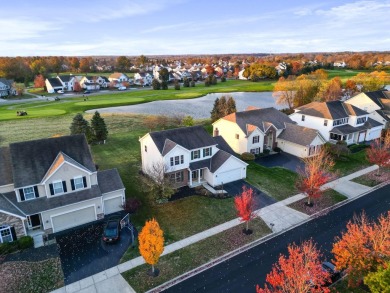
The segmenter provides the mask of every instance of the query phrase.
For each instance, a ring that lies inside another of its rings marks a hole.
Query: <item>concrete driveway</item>
[[[239,180],[234,182],[228,183],[223,185],[223,189],[227,191],[229,195],[234,196],[240,194],[242,191],[243,186],[245,186],[248,188],[252,188],[254,192],[255,198],[255,210],[272,204],[276,202],[276,200],[270,197],[255,187],[248,183],[243,180]]]
[[[255,160],[256,163],[263,166],[268,167],[283,167],[290,170],[294,172],[296,172],[300,169],[304,169],[304,165],[300,158],[297,157],[290,154],[281,152],[281,153],[271,155],[263,157],[261,157]]]
[[[67,285],[105,270],[118,265],[121,258],[131,244],[132,239],[130,231],[127,227],[121,230],[121,239],[117,243],[111,244],[107,244],[102,241],[102,235],[104,222],[90,225],[86,227],[72,230],[60,236],[56,236],[57,246],[59,251],[64,277],[65,285]]]

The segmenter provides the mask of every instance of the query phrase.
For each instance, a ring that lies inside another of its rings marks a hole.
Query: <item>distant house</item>
[[[13,80],[9,80],[4,78],[0,78],[0,97],[6,97],[12,95],[16,95],[16,90],[13,86]]]
[[[244,75],[243,76],[245,69],[241,69],[243,70],[239,71],[238,75],[238,79],[243,80],[247,80],[246,76],[245,78]]]
[[[75,76],[71,75],[58,75],[57,77],[61,82],[63,86],[65,91],[73,91],[74,87],[74,83],[76,82]]]
[[[88,145],[84,135],[68,136],[14,143],[7,147],[0,148],[0,242],[10,242],[21,236],[34,234],[40,236],[55,233],[102,219],[105,215],[117,212],[122,210],[125,197],[125,190],[117,169],[97,171]]]
[[[232,150],[228,147],[222,137],[211,137],[202,126],[193,126],[148,133],[140,139],[141,148],[142,168],[143,172],[152,176],[156,175],[152,170],[161,166],[165,175],[169,176],[172,182],[176,187],[187,186],[194,187],[203,184],[207,184],[212,186],[216,186],[245,178],[247,164],[232,154]]]
[[[130,79],[129,78],[126,74],[118,72],[116,72],[112,74],[108,77],[109,82],[113,82],[114,81],[118,83],[126,82]]]
[[[64,91],[64,86],[60,79],[56,78],[47,78],[45,81],[45,83],[47,90],[48,93],[54,93],[59,91],[60,90]]]
[[[235,152],[241,154],[245,152],[249,152],[255,154],[263,153],[265,149],[272,150],[277,147],[286,152],[299,157],[305,157],[315,155],[321,145],[325,143],[325,139],[320,134],[317,130],[296,125],[287,115],[274,108],[266,108],[260,109],[254,108],[254,109],[233,113],[222,118],[213,123],[214,136],[221,135],[224,139]]]
[[[390,92],[386,91],[378,90],[380,91],[367,92],[361,93],[345,101],[345,103],[350,104],[363,110],[369,113],[369,117],[373,119],[378,122],[383,124],[383,128],[390,128]]]
[[[343,61],[338,61],[334,62],[333,66],[336,67],[340,68],[344,68],[348,65]]]
[[[101,85],[99,82],[99,77],[97,76],[83,76],[81,80],[80,81],[80,85],[83,89],[95,91],[98,90],[100,90]]]
[[[141,85],[151,85],[153,79],[153,75],[149,73],[139,72],[141,73],[136,73],[134,76],[134,84]]]
[[[372,140],[380,137],[383,124],[369,117],[369,113],[351,104],[340,102],[342,101],[332,101],[328,102],[313,102],[295,109],[295,113],[291,114],[289,117],[299,125],[306,127],[310,127],[318,130],[325,139],[327,141],[334,143],[341,141],[345,141],[348,145]]]

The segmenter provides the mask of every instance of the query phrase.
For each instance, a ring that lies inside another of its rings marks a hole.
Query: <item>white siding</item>
[[[307,157],[309,154],[309,150],[307,146],[304,146],[300,145],[281,139],[277,139],[278,145],[279,148],[283,151],[292,155],[302,158]],[[323,145],[324,141],[318,136],[310,143],[310,146],[316,146]]]
[[[293,121],[297,122],[298,125],[318,130],[325,140],[329,141],[330,134],[329,133],[330,130],[333,129],[333,120],[329,119],[327,119],[311,116],[305,115],[305,119],[306,120],[302,121],[302,114],[299,113],[301,112],[295,112],[289,116]],[[324,120],[328,120],[327,122],[327,126],[324,126]]]
[[[381,137],[381,135],[382,127],[377,127],[367,130],[367,132],[366,141],[373,140]]]
[[[212,185],[215,186],[220,185],[223,181],[223,183],[227,183],[241,179],[246,178],[246,168],[247,164],[244,162],[232,156],[219,168],[219,169],[214,172],[214,179]],[[225,179],[229,179],[228,181],[224,181],[222,180],[227,180]]]
[[[232,149],[237,153],[241,154],[244,152],[248,152],[248,140],[246,137],[246,135],[236,123],[222,119],[219,120],[213,124],[213,134],[218,127],[218,129],[219,135],[222,136]],[[236,139],[236,134],[238,134],[240,139]]]
[[[164,156],[164,163],[166,167],[167,165],[167,172],[172,172],[180,170],[189,166],[190,158],[189,151],[182,147],[177,145],[170,152]],[[170,162],[170,158],[173,157],[173,161],[176,156],[179,156],[179,165],[175,165],[171,166]],[[183,155],[184,161],[184,162],[185,163],[181,164],[180,156]]]
[[[256,130],[251,133],[247,139],[247,144],[248,144],[247,148],[247,152],[250,152],[251,149],[260,148],[260,153],[263,152],[264,140],[264,134],[257,128]],[[254,136],[259,136],[259,142],[254,144],[253,141],[253,137],[256,137]]]
[[[365,93],[361,93],[351,98],[344,102],[353,105],[365,111],[370,113],[380,109],[380,107],[375,103],[368,97],[367,97]]]
[[[163,159],[157,147],[152,139],[148,133],[147,135],[140,139],[141,150],[142,168],[142,169],[144,173],[148,173],[148,169],[149,171],[153,166],[153,164],[161,164],[163,163]],[[145,149],[145,145],[147,149],[146,151]]]
[[[115,197],[103,200],[104,206],[104,214],[109,214],[120,211],[122,210],[123,200],[122,196],[119,196]]]

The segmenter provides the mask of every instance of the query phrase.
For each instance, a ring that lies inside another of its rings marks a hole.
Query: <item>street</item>
[[[312,238],[318,244],[324,256],[324,260],[331,260],[331,254],[332,244],[335,237],[340,235],[342,230],[345,230],[346,224],[355,214],[359,214],[364,210],[369,218],[376,218],[382,213],[387,212],[390,208],[390,185],[387,185],[324,215],[277,236],[253,248],[215,266],[167,289],[163,292],[255,292],[256,283],[263,287],[267,273],[271,271],[272,266],[277,260],[280,253],[286,254],[287,250],[287,245],[292,242],[299,243],[304,240]]]

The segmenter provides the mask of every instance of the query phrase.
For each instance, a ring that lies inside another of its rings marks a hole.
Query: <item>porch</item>
[[[366,129],[362,127],[354,127],[350,125],[344,125],[337,127],[333,128],[330,132],[330,137],[329,141],[332,143],[336,143],[340,141],[344,141],[347,145],[354,144],[362,142],[364,142],[366,138]]]

